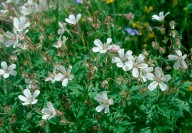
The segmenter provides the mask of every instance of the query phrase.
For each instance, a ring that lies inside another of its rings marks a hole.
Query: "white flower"
[[[99,39],[96,39],[94,42],[94,44],[98,47],[93,47],[92,50],[94,52],[106,53],[107,51],[111,49],[111,47],[113,46],[109,45],[112,41],[112,39],[111,38],[107,38],[107,42],[103,44]]]
[[[22,6],[21,11],[22,14],[26,16],[32,13],[33,12],[33,8],[31,6],[25,7],[27,6]]]
[[[24,30],[29,26],[30,26],[30,22],[27,22],[27,20],[25,16],[22,16],[18,18],[14,17],[13,20],[14,29],[19,32],[23,31]]]
[[[8,40],[5,41],[6,48],[7,47],[9,47],[13,45],[13,49],[14,48],[18,45],[18,38],[17,34],[14,34],[8,31],[6,32],[6,36]]]
[[[62,38],[62,39],[61,41],[61,37],[58,39],[60,40],[58,40],[56,45],[53,45],[54,47],[59,48],[63,45],[65,45],[66,42],[68,38],[67,39],[64,35]]]
[[[146,67],[148,68],[140,69],[140,75],[144,83],[145,82],[148,80],[146,79],[151,80],[153,79],[150,77],[153,77],[153,74],[151,72],[153,71],[153,67]]]
[[[72,66],[68,66],[70,67],[66,70],[63,66],[59,66],[58,70],[59,69],[62,73],[58,73],[55,77],[55,80],[58,81],[62,81],[62,86],[64,86],[64,87],[68,85],[68,81],[73,79],[74,77],[74,75],[70,74],[72,69]]]
[[[134,57],[129,60],[131,61],[133,65],[132,64],[132,68],[129,69],[132,69],[132,73],[133,77],[137,78],[139,75],[139,69],[144,69],[148,67],[149,66],[145,63],[144,62],[145,56],[142,54],[138,55],[140,56],[134,58]],[[131,67],[131,62],[130,65]]]
[[[127,71],[131,69],[133,65],[134,64],[130,61],[127,60],[130,59],[132,56],[132,51],[130,50],[125,53],[124,54],[124,49],[121,49],[118,51],[119,57],[113,57],[112,59],[112,63],[116,63],[117,67],[122,67],[124,71]]]
[[[170,80],[171,78],[171,76],[169,75],[164,75],[161,68],[157,67],[155,69],[155,73],[154,74],[156,75],[151,75],[150,80],[153,80],[153,82],[149,84],[148,89],[151,91],[153,91],[158,85],[162,91],[165,91],[167,89],[167,85],[163,82],[166,82]]]
[[[69,15],[69,18],[66,18],[65,21],[70,24],[76,25],[81,18],[81,14],[78,14],[76,18],[75,18],[74,14],[70,14],[72,15]]]
[[[26,88],[29,89],[39,89],[38,85],[38,81],[34,79],[27,78],[25,79],[25,83],[27,83],[28,84]]]
[[[187,65],[185,61],[184,61],[187,56],[186,54],[184,55],[181,54],[183,53],[179,50],[175,50],[176,54],[177,55],[169,55],[168,58],[170,60],[175,60],[176,62],[173,67],[175,69],[179,69],[180,67],[184,69],[187,69]]]
[[[11,75],[16,76],[17,72],[14,70],[16,67],[16,65],[14,64],[12,64],[8,67],[6,62],[4,61],[0,63],[2,64],[1,65],[2,69],[0,69],[0,75],[3,75],[4,78],[8,78],[10,74]]]
[[[49,108],[44,108],[40,111],[43,113],[42,119],[47,120],[48,118],[48,120],[54,117],[56,114],[55,108],[53,106],[51,102],[47,102],[47,107]]]
[[[169,13],[168,11],[164,16],[164,12],[163,11],[159,13],[159,16],[155,14],[155,15],[152,16],[152,20],[156,20],[162,22],[164,21],[165,15],[166,17]]]
[[[35,91],[33,95],[31,93],[29,89],[25,89],[23,92],[24,96],[21,95],[20,94],[18,98],[22,101],[23,101],[22,105],[36,104],[38,100],[36,98],[40,93],[40,91],[38,90]]]
[[[58,22],[59,28],[57,32],[59,36],[60,35],[62,34],[67,30],[66,27],[66,23],[62,24],[64,23]]]
[[[54,68],[53,73],[48,72],[49,77],[44,80],[46,81],[51,81],[51,83],[55,83],[56,70]]]
[[[106,113],[110,112],[109,106],[112,105],[113,105],[113,100],[112,99],[108,99],[107,93],[106,92],[102,92],[102,94],[100,95],[98,94],[95,98],[100,104],[100,105],[96,107],[96,111],[99,112],[100,112],[104,109],[105,114]]]

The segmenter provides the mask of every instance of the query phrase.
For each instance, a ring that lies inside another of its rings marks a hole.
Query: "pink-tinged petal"
[[[28,99],[32,97],[31,93],[29,89],[25,89],[24,91],[23,89],[23,94],[24,94],[27,99],[28,97]]]
[[[8,71],[10,71],[16,68],[16,66],[17,65],[13,64],[8,67]]]
[[[33,99],[35,99],[40,93],[40,91],[38,90],[36,90],[33,95]]]
[[[17,74],[17,72],[13,70],[8,73],[11,75],[16,76]]]
[[[121,59],[125,58],[124,57],[124,49],[120,49],[119,51],[118,49],[118,53]]]
[[[9,73],[5,73],[3,76],[4,78],[8,78],[9,77]]]
[[[1,67],[4,69],[2,70],[7,70],[7,64],[4,60],[2,63],[1,61]]]
[[[104,113],[109,113],[110,109],[109,110],[109,106],[108,104],[105,108]]]
[[[112,59],[112,63],[116,63],[121,62],[121,59],[117,57],[113,57]]]
[[[106,106],[105,104],[102,104],[98,106],[97,105],[96,110],[97,112],[101,112]]]
[[[0,69],[0,75],[4,75],[5,73],[6,72],[2,69]]]
[[[96,39],[94,42],[94,43],[98,48],[102,49],[104,48],[102,48],[103,44],[99,39]]]
[[[140,65],[139,63],[137,67],[143,69],[147,68],[149,66],[145,63],[140,63]]]
[[[160,78],[163,73],[162,74],[162,69],[160,67],[156,67],[155,69],[155,73],[156,77]]]
[[[107,38],[107,43],[105,44],[109,44],[113,41],[112,40],[111,38]]]
[[[173,66],[174,69],[179,69],[181,65],[180,62],[181,61],[177,61]]]
[[[65,78],[62,82],[62,86],[66,87],[68,84],[68,78]]]
[[[104,99],[101,95],[97,94],[95,98],[95,100],[101,103],[105,100]]]
[[[170,60],[178,60],[178,56],[174,55],[169,55],[168,58]]]
[[[146,57],[142,54],[141,54],[137,57],[136,62],[136,64],[140,64],[139,63],[143,62],[143,61],[145,58]]]
[[[182,52],[179,50],[175,50],[175,52],[176,52],[178,56],[182,56]]]
[[[94,52],[100,52],[101,49],[98,47],[93,47],[92,50]]]
[[[159,86],[162,91],[165,91],[167,89],[167,85],[163,82],[161,82],[160,81]]]
[[[147,79],[150,80],[154,80],[154,76],[155,78],[154,74],[150,73],[147,73],[146,76]]]
[[[104,100],[108,100],[108,97],[106,92],[102,92],[102,97],[103,95]]]
[[[183,59],[181,62],[181,64],[183,69],[187,69],[188,68],[186,63]]]
[[[133,77],[137,78],[139,76],[139,72],[137,68],[133,68],[132,73]]]
[[[76,18],[76,22],[78,22],[81,18],[82,15],[80,14],[78,14]]]
[[[157,81],[153,81],[153,82],[149,84],[148,88],[151,92],[152,91],[158,86],[158,82]]]

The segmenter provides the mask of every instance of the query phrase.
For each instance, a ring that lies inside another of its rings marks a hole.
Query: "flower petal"
[[[148,85],[148,89],[151,91],[152,91],[157,87],[158,83],[157,81],[154,81]]]
[[[106,106],[105,104],[102,104],[98,106],[97,105],[96,110],[97,112],[101,112]]]
[[[155,70],[155,74],[159,79],[163,73],[162,74],[162,69],[160,67],[156,67]]]
[[[167,89],[167,85],[163,82],[161,82],[160,81],[159,86],[162,91],[165,91]]]
[[[109,113],[110,109],[109,110],[109,106],[108,104],[105,108],[104,113]]]
[[[1,67],[4,68],[2,69],[6,71],[7,69],[7,64],[4,60],[2,63],[1,61]]]
[[[181,64],[183,69],[187,69],[188,68],[186,63],[183,59],[181,62]]]
[[[38,90],[36,90],[33,95],[33,99],[35,99],[40,93],[40,91]]]
[[[104,92],[106,91],[102,92],[102,97],[103,95],[104,100],[108,100],[108,97],[106,92]]]
[[[176,52],[178,56],[182,56],[182,52],[179,50],[175,50],[175,52]]]
[[[180,65],[181,67],[180,61],[177,61],[173,66],[174,69],[179,69]]]
[[[139,76],[139,72],[137,68],[133,68],[132,73],[133,77],[137,78]]]
[[[146,57],[142,54],[141,54],[137,57],[136,62],[137,64],[142,63],[140,62],[144,62],[143,61],[145,58]]]
[[[102,49],[104,48],[102,48],[103,44],[99,39],[96,39],[94,42],[94,43],[98,48]]]
[[[68,84],[68,78],[65,78],[62,82],[62,86],[66,87]]]
[[[112,59],[112,63],[116,63],[121,62],[121,59],[117,57],[113,57]]]
[[[113,41],[112,40],[111,38],[107,38],[107,43],[105,44],[109,44]]]
[[[29,89],[25,89],[23,92],[23,93],[27,99],[31,98],[32,97],[31,93]]]
[[[178,56],[174,55],[169,55],[168,58],[170,60],[177,60],[178,58]]]

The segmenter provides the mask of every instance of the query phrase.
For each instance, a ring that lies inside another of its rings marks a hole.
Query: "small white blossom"
[[[13,45],[13,49],[14,48],[18,45],[18,35],[16,33],[12,33],[8,31],[6,33],[7,40],[5,42],[6,47],[9,47]]]
[[[112,59],[112,63],[116,63],[117,67],[122,67],[124,71],[127,71],[131,69],[133,65],[134,64],[130,61],[127,60],[130,59],[132,56],[132,51],[130,50],[125,53],[124,54],[124,49],[121,49],[118,51],[119,57],[113,57]]]
[[[140,76],[142,79],[144,83],[145,81],[146,83],[147,79],[149,80],[153,80],[150,78],[153,77],[152,71],[153,73],[153,67],[146,67],[148,68],[140,69]]]
[[[130,58],[130,61],[133,62],[128,65],[131,66],[131,65],[133,66],[129,68],[132,69],[132,73],[133,77],[137,78],[139,75],[139,69],[144,69],[148,67],[149,66],[145,63],[144,62],[145,56],[142,54],[141,53],[138,57],[134,57]]]
[[[37,80],[29,78],[26,78],[25,81],[25,83],[29,84],[25,87],[28,89],[39,89],[38,83],[39,83]]]
[[[55,83],[56,70],[54,68],[53,73],[48,72],[49,77],[45,79],[46,83],[48,81],[51,81],[51,83]]]
[[[24,30],[28,27],[30,26],[30,22],[27,22],[27,20],[25,16],[22,16],[18,18],[16,17],[14,17],[13,20],[14,29],[19,32],[23,31]]]
[[[106,92],[102,92],[101,96],[99,93],[95,98],[100,104],[100,105],[96,107],[96,111],[99,112],[101,112],[103,109],[105,113],[111,112],[110,111],[109,106],[112,105],[113,105],[113,100],[112,99],[108,99],[107,93]]]
[[[47,102],[47,107],[49,108],[44,108],[40,111],[43,113],[42,119],[47,120],[48,119],[49,120],[55,116],[56,114],[55,108],[53,106],[51,102]]]
[[[40,91],[39,90],[35,90],[34,94],[32,95],[29,89],[25,89],[23,92],[24,96],[23,95],[19,95],[18,99],[19,98],[22,102],[23,101],[22,105],[36,104],[38,101],[36,98],[40,93]]]
[[[67,29],[66,28],[66,23],[64,23],[58,22],[59,28],[57,31],[58,35],[62,35]]]
[[[68,38],[67,39],[64,35],[62,38],[62,39],[61,41],[61,37],[58,39],[60,40],[58,40],[56,45],[52,45],[56,48],[59,48],[63,46],[61,45],[65,45],[66,42]]]
[[[0,63],[2,64],[1,65],[2,69],[0,69],[0,75],[3,75],[4,78],[8,78],[10,74],[11,75],[16,76],[17,72],[14,70],[16,67],[16,65],[14,64],[12,64],[8,67],[6,62],[4,61]]]
[[[183,69],[187,69],[187,65],[185,61],[186,56],[187,57],[186,53],[185,55],[182,55],[182,52],[179,50],[175,50],[176,54],[177,55],[169,55],[168,58],[170,60],[175,60],[176,61],[173,67],[175,69],[179,69],[181,67]]]
[[[68,85],[68,81],[73,79],[74,77],[74,75],[70,74],[72,69],[72,66],[68,66],[70,67],[66,70],[63,66],[59,66],[59,68],[58,68],[61,72],[62,73],[58,73],[55,77],[55,80],[58,81],[62,81],[62,86],[66,87]]]
[[[81,14],[78,14],[76,18],[75,18],[74,14],[69,15],[69,18],[66,18],[65,21],[70,24],[76,25],[79,21],[81,18]]]
[[[159,16],[155,14],[155,15],[152,16],[152,20],[156,20],[162,22],[164,21],[165,15],[166,17],[169,13],[168,11],[164,16],[164,12],[163,11],[159,13]]]
[[[94,44],[98,47],[93,47],[92,50],[94,52],[106,53],[107,51],[111,49],[112,45],[108,45],[112,42],[112,39],[111,38],[107,38],[107,42],[103,44],[99,39],[96,39],[94,42]]]
[[[165,91],[167,89],[167,85],[163,82],[166,82],[170,80],[171,78],[171,76],[169,75],[164,75],[161,68],[157,67],[156,66],[154,74],[156,75],[151,75],[150,80],[153,80],[153,82],[148,85],[148,89],[151,91],[153,91],[158,85],[162,91]]]

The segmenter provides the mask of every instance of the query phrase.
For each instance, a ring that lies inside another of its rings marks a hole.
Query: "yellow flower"
[[[106,3],[109,4],[113,3],[115,0],[105,0]]]
[[[189,91],[192,91],[192,85],[189,86]]]

